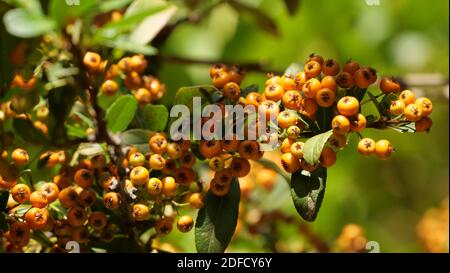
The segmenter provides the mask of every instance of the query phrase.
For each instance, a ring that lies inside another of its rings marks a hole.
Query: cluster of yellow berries
[[[142,75],[145,71],[148,65],[147,61],[143,55],[134,55],[129,57],[125,57],[121,59],[115,64],[113,64],[107,68],[104,74],[104,80],[101,85],[100,89],[102,93],[107,96],[113,96],[121,89],[121,85],[125,86],[126,89],[130,90],[140,105],[145,105],[162,98],[166,90],[165,85],[160,82],[156,77],[149,75]],[[106,66],[106,61],[102,61],[100,55],[94,52],[87,52],[84,57],[83,62],[88,71],[92,74],[95,74],[104,70]]]
[[[420,220],[416,227],[416,232],[418,237],[422,244],[425,251],[430,252],[449,252],[449,202],[448,197],[442,201],[440,207],[432,208],[428,209]]]

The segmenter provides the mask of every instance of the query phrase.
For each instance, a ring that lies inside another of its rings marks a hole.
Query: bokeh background
[[[433,126],[430,134],[400,134],[391,130],[366,130],[363,135],[376,139],[387,138],[395,147],[396,151],[389,161],[380,161],[375,158],[362,158],[356,151],[357,138],[350,139],[349,147],[338,154],[337,164],[329,169],[327,187],[323,204],[317,220],[305,227],[303,222],[286,223],[281,221],[276,224],[277,234],[253,234],[244,228],[240,229],[228,250],[245,252],[292,251],[311,251],[311,233],[332,246],[347,223],[354,223],[364,228],[367,239],[379,242],[381,252],[418,252],[429,251],[431,246],[444,243],[441,251],[448,251],[448,230],[449,130],[448,86],[449,56],[449,2],[445,0],[424,1],[420,0],[373,1],[355,0],[332,1],[302,0],[295,15],[290,15],[283,0],[250,0],[245,2],[259,9],[274,20],[278,35],[274,35],[260,27],[253,17],[240,14],[226,4],[220,5],[198,24],[183,24],[176,29],[161,50],[161,56],[178,57],[203,61],[224,61],[238,64],[247,63],[257,63],[272,71],[282,71],[293,62],[302,63],[310,53],[314,53],[343,62],[351,58],[361,63],[375,67],[380,75],[392,75],[430,85],[410,87],[420,94],[425,94],[433,99]],[[169,94],[164,101],[168,104],[179,86],[209,83],[208,65],[167,62],[162,65],[159,75],[167,85]],[[286,185],[281,178],[271,193],[255,191],[257,202],[240,218],[250,220],[258,216],[259,211],[279,210],[288,215],[297,216]],[[182,234],[176,231],[161,240],[161,244],[169,243],[176,249],[182,251],[195,251],[194,233]],[[266,74],[257,72],[248,72],[244,85],[255,83],[263,86]],[[428,218],[418,227],[419,222],[427,211]],[[428,211],[433,207],[440,208],[442,203],[443,209]],[[423,239],[428,246],[424,248]],[[373,92],[378,93],[374,85]]]

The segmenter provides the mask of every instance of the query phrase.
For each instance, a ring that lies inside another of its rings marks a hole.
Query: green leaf
[[[391,117],[391,115],[389,111],[391,103],[399,98],[398,97],[398,96],[392,93],[390,93],[385,95],[384,95],[380,103],[380,106],[385,116]]]
[[[177,92],[173,101],[173,105],[185,105],[193,112],[193,98],[197,97],[201,98],[202,105],[204,105],[211,102],[209,95],[213,94],[217,90],[215,87],[207,85],[200,85],[202,86],[181,87]]]
[[[288,68],[285,70],[284,74],[287,75],[292,76],[290,77],[295,77],[298,73],[302,71],[303,67],[301,64],[297,63],[291,63]]]
[[[23,38],[29,38],[36,37],[41,35],[53,31],[56,25],[56,22],[40,14],[33,13],[21,8],[17,8],[9,11],[3,16],[3,21],[8,32],[12,35]]]
[[[173,5],[167,5],[164,9],[146,18],[137,26],[133,30],[130,34],[129,39],[130,42],[142,45],[148,44],[160,31],[169,21],[175,13],[177,11],[177,7]],[[158,5],[158,1],[145,1],[149,3],[154,3],[154,5]],[[165,3],[165,1],[160,1],[161,3],[160,5]]]
[[[306,125],[315,133],[320,133],[320,129],[315,121],[311,119],[305,115],[301,114],[302,113],[297,113],[300,120]]]
[[[124,95],[118,99],[107,109],[106,114],[107,128],[113,132],[117,132],[125,130],[128,126],[132,120],[134,116],[138,106],[136,99],[131,95]]]
[[[325,132],[331,129],[331,123],[333,115],[331,107],[320,107],[319,105],[319,107],[316,114],[317,122],[321,132]]]
[[[39,145],[46,144],[49,142],[47,138],[42,132],[35,128],[33,124],[30,120],[21,118],[14,118],[13,122],[13,126],[16,133],[23,139],[27,142],[33,144]]]
[[[67,19],[72,18],[80,17],[87,13],[91,11],[98,5],[98,1],[94,0],[83,0],[79,1],[79,5],[69,5],[63,0],[52,0],[49,4],[48,11],[49,9],[49,16],[53,19],[58,22],[59,25],[63,26],[67,21]]]
[[[68,163],[72,166],[76,165],[78,161],[79,156],[92,157],[99,155],[105,155],[106,153],[106,148],[104,145],[97,143],[81,143],[76,150],[73,155],[70,163]]]
[[[120,35],[120,36],[113,38],[98,38],[97,41],[100,44],[111,48],[118,49],[125,51],[147,55],[147,56],[154,55],[157,53],[157,49],[149,45],[144,45],[136,43],[133,43],[133,42],[129,40],[129,36],[127,35]]]
[[[198,212],[195,229],[195,239],[197,251],[201,253],[213,253],[224,252],[230,241],[234,233],[237,222],[240,197],[240,192],[239,183],[235,177],[231,182],[230,190],[228,194],[222,197],[218,197],[209,192],[206,194],[204,207]]]
[[[366,88],[356,88],[352,90],[352,95],[356,97],[357,98],[359,102],[361,102],[365,95],[367,90]]]
[[[164,105],[153,105],[149,104],[144,107],[143,113],[145,129],[152,131],[159,132],[164,130],[167,124],[169,117],[169,113],[167,109]]]
[[[109,106],[121,96],[120,92],[117,92],[113,95],[105,95],[101,92],[98,92],[97,98],[97,102],[98,104],[103,110],[107,110]]]
[[[384,115],[384,111],[382,107],[375,96],[370,92],[367,92],[369,96],[369,97],[372,102],[376,107],[378,112],[379,112],[380,116],[383,116]]]
[[[304,145],[303,152],[303,156],[306,162],[310,165],[315,165],[319,160],[322,151],[325,144],[327,143],[328,139],[332,134],[332,130],[330,130],[326,132],[315,136],[307,140]]]
[[[291,182],[291,196],[293,200],[295,208],[302,218],[308,221],[314,221],[316,218],[318,213],[324,196],[325,188],[326,184],[327,172],[326,168],[319,167],[315,172],[311,173],[301,170],[296,172],[292,175]]]
[[[386,127],[393,130],[394,130],[401,133],[412,133],[416,132],[415,125],[415,123],[413,122],[405,122],[407,123],[396,125],[390,125]]]
[[[148,145],[148,143],[150,136],[151,132],[147,130],[141,129],[131,129],[122,133],[121,136],[122,143],[128,145],[144,144]]]
[[[8,215],[4,212],[0,211],[0,231],[7,231],[9,229],[9,225],[7,221],[7,217]],[[2,253],[1,249],[1,245],[0,248],[0,253]]]
[[[132,0],[109,0],[107,1],[102,1],[99,5],[98,9],[103,13],[109,12],[110,11],[120,9],[132,2],[134,1]]]
[[[9,192],[7,191],[4,191],[0,192],[0,212],[6,210],[7,203],[9,196]]]
[[[241,95],[242,97],[246,97],[249,93],[254,92],[258,92],[259,88],[260,87],[256,84],[251,84],[253,85],[250,85],[246,87],[241,90]]]

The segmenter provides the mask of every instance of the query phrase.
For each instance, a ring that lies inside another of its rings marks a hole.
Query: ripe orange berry
[[[281,163],[284,169],[285,170],[289,173],[293,173],[300,169],[300,164],[299,159],[289,152],[284,154],[281,157]]]
[[[230,79],[230,81],[234,82],[240,85],[244,77],[244,71],[242,68],[235,65],[234,65],[232,66],[231,66],[228,72]]]
[[[43,229],[46,225],[48,221],[49,215],[48,211],[46,210],[47,209],[34,207],[30,209],[25,213],[25,221],[29,228],[30,228],[34,230],[38,230]]]
[[[228,72],[229,70],[229,68],[224,64],[214,64],[210,66],[209,73],[210,77],[213,78],[216,73],[223,72]]]
[[[320,63],[316,61],[312,60],[306,63],[304,67],[304,72],[307,78],[313,78],[319,76],[322,68]]]
[[[167,148],[167,152],[168,156],[172,159],[179,159],[181,156],[183,151],[182,150],[180,146],[176,143],[169,143]]]
[[[29,156],[27,151],[23,149],[17,148],[12,153],[12,159],[17,166],[21,166],[26,165],[29,161]]]
[[[87,214],[84,208],[77,206],[70,208],[67,212],[67,220],[69,224],[73,227],[78,227],[83,226],[87,219]]]
[[[33,192],[32,192],[29,199],[30,199],[30,204],[34,207],[39,208],[43,208],[48,204],[48,200],[46,196],[43,192],[39,191],[35,191]]]
[[[149,161],[150,169],[157,170],[161,170],[165,167],[166,161],[162,155],[160,154],[152,154],[150,157]]]
[[[96,199],[96,195],[95,191],[89,189],[85,189],[79,194],[78,199],[78,201],[81,206],[85,207],[89,207],[93,205],[95,203]]]
[[[407,120],[410,121],[418,121],[421,119],[422,115],[422,106],[421,106],[417,104],[411,104],[407,105],[404,111],[404,115]]]
[[[307,61],[307,62],[311,61],[315,61],[322,65],[324,61],[323,57],[319,55],[317,55],[313,53],[309,55]]]
[[[319,90],[316,95],[316,101],[319,106],[324,107],[328,107],[333,106],[336,95],[335,91],[329,88],[323,88]]]
[[[166,176],[161,180],[162,184],[162,188],[161,193],[168,197],[173,196],[177,188],[177,185],[174,178],[169,176]]]
[[[100,230],[104,228],[107,224],[108,221],[105,213],[100,211],[94,211],[96,212],[92,212],[88,220],[90,226],[95,230]]]
[[[141,166],[137,166],[132,169],[130,173],[130,178],[131,182],[135,185],[142,185],[146,184],[149,179],[149,172],[145,167]]]
[[[283,106],[287,109],[297,110],[300,106],[301,100],[302,100],[301,96],[299,92],[295,90],[291,90],[286,92],[285,92],[282,98],[282,102]]]
[[[432,125],[432,121],[431,118],[427,117],[423,117],[418,121],[415,122],[415,126],[416,132],[428,132],[430,129]]]
[[[229,82],[223,87],[223,91],[224,97],[234,101],[235,100],[236,100],[240,97],[241,91],[240,87],[237,83],[233,82]]]
[[[106,80],[101,86],[101,90],[104,95],[111,96],[115,94],[119,89],[119,85],[113,80]]]
[[[232,175],[236,177],[243,177],[247,175],[250,171],[250,164],[248,160],[243,158],[235,157],[232,160],[230,168],[231,168]]]
[[[335,164],[336,160],[336,153],[332,148],[328,147],[324,147],[324,148],[322,151],[320,158],[320,162],[323,167],[328,168]]]
[[[287,91],[289,90],[293,90],[296,88],[296,84],[294,78],[291,77],[291,75],[284,75],[280,78],[279,83],[282,86],[283,90]]]
[[[322,84],[321,83],[318,79],[314,78],[312,78],[305,82],[302,90],[305,97],[310,98],[314,98],[316,97],[316,93],[322,88]]]
[[[169,234],[172,230],[173,226],[173,221],[171,218],[165,217],[167,218],[163,218],[156,221],[155,225],[155,229],[157,233],[161,235],[165,235]]]
[[[401,100],[404,102],[405,106],[408,106],[409,104],[413,104],[416,100],[415,94],[410,90],[405,90],[400,93],[399,98]]]
[[[224,183],[226,184],[218,183],[216,179],[213,179],[210,184],[210,192],[216,196],[224,196],[229,193],[230,187],[230,183]]]
[[[145,156],[141,153],[137,152],[133,152],[129,157],[129,164],[133,167],[139,166],[143,166],[145,163]]]
[[[153,177],[149,179],[146,186],[147,192],[152,195],[158,195],[162,192],[163,186],[163,184],[161,180],[155,177]]]
[[[157,135],[152,136],[149,141],[150,149],[153,153],[160,154],[164,153],[166,151],[167,147],[168,144],[166,139],[163,135],[159,134],[155,134]]]
[[[351,75],[353,75],[356,71],[360,69],[360,67],[359,63],[356,62],[351,59],[344,64],[343,71],[349,73]]]
[[[125,57],[121,59],[120,59],[118,63],[117,64],[119,69],[124,73],[128,73],[132,72],[131,58],[129,57]]]
[[[425,97],[419,97],[415,102],[415,104],[420,105],[422,108],[422,117],[426,117],[432,113],[432,109],[433,109],[431,100]]]
[[[304,142],[301,142],[300,141],[293,143],[290,147],[289,152],[295,157],[299,159],[303,158],[303,152]]]
[[[353,80],[355,84],[358,88],[367,88],[371,83],[372,78],[371,76],[371,72],[366,68],[361,68],[354,72],[353,76]]]
[[[287,110],[280,112],[278,116],[278,126],[285,129],[297,123],[297,117],[295,113],[291,111]]]
[[[150,215],[150,212],[149,207],[143,204],[134,204],[132,208],[132,216],[135,221],[144,221],[148,219]]]
[[[300,110],[301,113],[306,115],[311,118],[317,111],[318,109],[318,105],[315,98],[313,99],[309,99],[309,98],[303,100],[301,105]]]
[[[195,178],[195,173],[192,168],[188,168],[180,167],[182,168],[177,168],[175,171],[174,176],[176,183],[184,185],[189,185]]]
[[[366,127],[367,121],[364,115],[363,115],[359,113],[356,115],[357,116],[350,119],[350,129],[354,132],[359,132],[363,131]]]
[[[220,89],[224,87],[225,85],[231,81],[230,75],[227,72],[223,71],[219,71],[215,73],[212,78],[213,84],[215,87]]]
[[[234,152],[238,149],[240,141],[239,143],[239,141],[235,135],[233,135],[232,139],[228,140],[226,139],[222,141],[222,147],[224,151],[230,152]]]
[[[391,145],[389,141],[385,140],[380,140],[376,143],[375,148],[375,153],[379,159],[385,160],[389,158],[391,154],[394,150],[392,145]]]
[[[194,224],[194,222],[191,216],[186,216],[186,215],[180,217],[177,222],[177,227],[181,232],[186,233],[184,232],[189,232],[192,228]]]
[[[332,121],[332,125],[333,133],[336,134],[340,135],[344,135],[349,132],[350,128],[350,122],[347,117],[346,117],[342,115],[337,115],[339,116],[334,117]]]
[[[94,52],[86,52],[85,56],[84,54],[83,62],[84,66],[88,69],[89,72],[94,73],[92,72],[96,72],[99,70],[101,62],[101,58],[100,55]]]
[[[368,156],[376,152],[375,151],[376,144],[374,140],[370,138],[362,138],[358,143],[358,153],[359,153],[365,156]]]
[[[345,72],[342,72],[336,76],[336,82],[339,87],[345,88],[349,88],[353,86],[353,79],[351,74],[347,72],[343,71]]]
[[[321,85],[322,83],[322,88],[328,88],[334,91],[336,91],[337,87],[336,81],[334,77],[332,76],[324,76],[326,77],[322,78]]]
[[[71,235],[73,240],[79,243],[84,244],[89,242],[89,233],[86,227],[80,226],[81,227],[77,227],[72,230],[72,234]]]
[[[239,145],[238,151],[241,157],[247,159],[258,160],[262,155],[262,154],[260,150],[258,142],[251,140],[243,140]]]
[[[302,159],[301,161],[300,159],[300,169],[307,171],[311,173],[315,171],[318,167],[318,164],[314,165],[310,165],[306,163],[306,161]]]
[[[78,198],[78,194],[75,190],[75,189],[71,187],[68,187],[61,190],[58,196],[60,203],[64,208],[69,208],[75,206],[77,203]]]
[[[45,183],[41,186],[40,190],[47,198],[48,199],[48,203],[51,203],[58,199],[59,194],[60,192],[58,186],[54,183]]]
[[[134,96],[140,105],[145,105],[150,103],[151,101],[151,94],[149,90],[145,88],[140,88],[135,92]]]
[[[196,159],[193,153],[191,152],[183,152],[183,153],[178,161],[179,161],[180,166],[183,167],[190,168],[195,164],[196,160]],[[166,167],[168,163],[168,162],[166,159]]]
[[[200,209],[204,206],[204,202],[203,195],[200,193],[192,193],[189,197],[189,202],[192,207],[196,209]]]
[[[93,182],[93,175],[91,171],[87,169],[79,169],[75,174],[74,179],[75,183],[79,186],[85,189],[89,188],[92,186]]]
[[[359,104],[358,100],[354,97],[350,96],[345,96],[338,101],[337,105],[337,109],[340,114],[349,117],[354,115],[358,113],[359,109]]]
[[[121,201],[120,196],[118,193],[114,192],[109,192],[104,195],[103,200],[105,207],[112,210],[117,209],[119,208]]]
[[[280,148],[279,148],[281,153],[285,153],[290,152],[290,148],[295,142],[295,140],[290,138],[285,138],[281,143]]]
[[[9,234],[11,241],[17,244],[21,245],[25,245],[28,243],[30,236],[30,229],[26,223],[24,222],[20,222],[16,221],[10,225],[9,232]]]
[[[132,70],[137,72],[140,73],[144,72],[144,71],[147,67],[147,61],[143,55],[139,54],[140,55],[135,55],[130,58],[130,65]]]
[[[227,168],[216,172],[213,179],[214,180],[219,184],[230,184],[231,181],[233,177],[231,168]]]
[[[268,120],[272,117],[277,117],[280,111],[279,107],[277,103],[271,100],[264,100],[259,106],[259,111],[266,114],[266,119]]]
[[[396,101],[392,101],[389,109],[390,113],[394,115],[399,115],[403,114],[405,109],[405,105],[403,101],[401,100],[394,100]]]
[[[223,158],[220,156],[216,156],[212,158],[211,158],[209,162],[209,168],[213,171],[218,171],[222,170],[225,166]]]
[[[333,59],[329,59],[323,62],[325,63],[322,66],[322,71],[324,75],[330,76],[334,76],[338,74],[339,73],[340,67],[338,63],[334,60]]]
[[[333,134],[329,137],[328,142],[332,147],[336,149],[340,149],[346,146],[347,144],[347,140],[345,136],[343,135],[335,134]]]
[[[222,151],[222,145],[221,141],[216,140],[212,140],[206,141],[208,140],[204,140],[202,141],[201,142],[199,148],[200,153],[206,158],[211,158],[215,156],[218,156]]]
[[[24,203],[28,201],[30,197],[31,192],[28,186],[24,184],[16,184],[11,190],[11,195],[14,200],[15,201],[19,203]]]
[[[277,102],[277,101],[281,100],[284,94],[284,90],[282,86],[276,83],[271,83],[270,85],[266,86],[264,93],[265,97],[270,100]]]
[[[294,81],[296,85],[296,89],[298,90],[302,90],[304,85],[305,84],[307,80],[306,76],[304,72],[300,72],[295,76]]]
[[[383,93],[387,94],[388,93],[401,91],[400,90],[401,87],[400,84],[395,78],[391,77],[383,77],[380,82],[380,89]]]
[[[261,95],[259,93],[255,92],[250,92],[246,97],[246,103],[249,105],[253,105],[257,107],[258,107],[261,101]]]

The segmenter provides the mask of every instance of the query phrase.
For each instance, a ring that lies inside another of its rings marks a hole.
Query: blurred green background
[[[291,63],[304,61],[309,54],[314,53],[343,62],[351,58],[363,64],[375,67],[381,75],[403,76],[413,73],[437,73],[448,80],[449,34],[449,2],[445,0],[400,0],[392,1],[380,0],[378,6],[370,6],[363,0],[326,1],[310,0],[301,1],[298,11],[291,17],[283,1],[265,0],[250,0],[245,2],[260,9],[274,20],[280,35],[274,36],[258,27],[253,18],[238,14],[226,4],[221,5],[213,10],[208,18],[195,25],[189,24],[180,25],[161,49],[161,55],[181,57],[207,61],[222,60],[238,64],[245,63],[263,63],[274,71],[282,71]],[[448,146],[449,132],[448,83],[414,90],[433,98],[433,127],[430,134],[400,134],[391,130],[378,131],[366,129],[364,136],[380,139],[387,138],[395,147],[396,151],[389,161],[380,161],[375,158],[364,158],[356,153],[357,138],[352,138],[347,149],[338,154],[338,163],[329,170],[327,188],[323,204],[317,220],[310,225],[311,229],[329,243],[335,241],[345,223],[355,223],[361,225],[366,231],[367,238],[378,242],[382,252],[423,252],[416,234],[416,224],[428,208],[437,206],[448,196],[449,162]],[[209,82],[208,65],[164,63],[159,74],[161,80],[167,84],[169,95],[165,97],[168,103],[178,87]],[[228,251],[268,251],[264,238],[250,235],[243,230],[229,248]],[[288,189],[277,189],[276,203],[270,196],[262,195],[262,204],[269,202],[290,214],[296,215]],[[161,241],[170,242],[180,250],[195,251],[194,233],[182,234],[176,231]],[[295,227],[284,224],[280,227],[280,240],[286,244],[305,246],[307,242]],[[263,73],[249,72],[243,85],[256,83],[262,86],[266,77]],[[281,182],[279,188],[287,187]],[[378,93],[374,85],[373,92]]]

